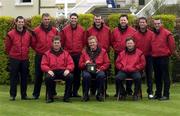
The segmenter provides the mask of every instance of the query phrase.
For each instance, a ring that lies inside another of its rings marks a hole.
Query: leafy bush
[[[84,28],[85,30],[93,24],[93,19],[94,15],[90,14],[80,14],[78,20],[79,24],[81,24]]]
[[[108,24],[111,29],[111,30],[118,26],[119,22],[119,18],[121,14],[112,14],[108,16]],[[128,14],[128,21],[129,25],[134,26],[136,18],[135,16]]]
[[[169,14],[165,15],[157,15],[153,16],[153,19],[161,19],[164,27],[168,29],[169,31],[173,32],[175,27],[176,17],[175,15],[169,15],[171,14],[167,15]]]

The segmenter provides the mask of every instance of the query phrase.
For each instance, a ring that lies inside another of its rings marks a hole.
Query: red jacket
[[[24,29],[23,32],[19,33],[21,32],[19,32],[15,29],[11,30],[10,33],[9,31],[5,40],[5,50],[7,54],[8,54],[10,58],[14,58],[20,60],[26,60],[28,59],[29,47],[32,46],[33,46],[34,42],[34,40],[29,32]]]
[[[133,28],[129,26],[128,27],[126,31],[122,33],[117,26],[116,28],[115,28],[112,33],[111,44],[112,44],[113,48],[117,54],[125,49],[126,44],[125,43],[127,37],[130,37],[134,34],[136,30]]]
[[[120,53],[119,54],[117,59],[115,65],[117,69],[125,72],[133,72],[140,71],[144,69],[146,63],[145,58],[142,52],[143,51],[141,51],[138,49],[137,48],[134,52],[130,53],[129,53],[125,50]]]
[[[133,35],[134,40],[135,38],[136,48],[137,48],[142,51],[145,56],[147,56],[151,55],[151,43],[153,36],[154,33],[148,29],[147,30],[145,33],[140,33],[142,32],[138,31]]]
[[[71,71],[69,72],[72,72],[74,68],[74,64],[72,59],[68,52],[64,50],[63,51],[61,54],[57,55],[53,54],[51,50],[49,50],[43,55],[41,63],[41,68],[43,72],[48,72],[50,70],[65,70],[67,69]]]
[[[47,32],[40,26],[39,26],[35,28],[34,31],[36,35],[36,42],[35,51],[39,54],[43,54],[51,48],[52,44],[52,40],[54,36],[58,34],[58,33],[55,27],[53,27],[48,31]]]
[[[158,34],[155,33],[151,43],[152,47],[152,56],[154,57],[169,56],[174,52],[175,48],[175,42],[172,34],[166,29],[162,27],[160,29],[160,33]]]
[[[107,25],[102,25],[102,28],[99,30],[94,27],[95,26],[90,27],[87,31],[87,40],[89,36],[93,36],[92,35],[97,37],[98,43],[100,47],[106,49],[104,50],[109,51],[110,43],[111,32],[109,28],[110,27],[105,26]]]
[[[85,45],[85,32],[83,28],[79,25],[78,24],[76,29],[72,29],[72,26],[71,28],[70,24],[66,26],[65,26],[60,34],[61,38],[61,43],[63,48],[69,52],[71,54],[80,54],[82,51]]]
[[[100,53],[95,60],[96,66],[97,64],[97,69],[104,71],[107,70],[110,64],[110,61],[107,54],[106,50],[102,48]],[[85,68],[85,63],[88,59],[91,63],[93,62],[90,58],[87,52],[85,51],[87,50],[83,50],[79,61],[79,66],[81,70],[84,70]]]

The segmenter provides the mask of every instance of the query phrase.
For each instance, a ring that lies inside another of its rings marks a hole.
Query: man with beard
[[[72,13],[70,16],[70,24],[64,27],[60,34],[60,35],[62,39],[61,41],[63,49],[69,52],[74,62],[75,67],[73,75],[74,75],[74,77],[72,89],[72,96],[75,97],[80,97],[80,94],[79,96],[78,92],[80,85],[80,76],[81,72],[79,68],[78,69],[79,60],[81,53],[85,45],[85,32],[82,26],[78,24],[78,15],[76,13]]]
[[[42,56],[45,52],[49,50],[52,44],[52,40],[54,36],[58,34],[58,33],[55,27],[52,27],[51,23],[49,22],[51,22],[51,18],[49,14],[47,13],[43,13],[42,16],[42,24],[41,22],[40,26],[36,27],[34,30],[36,37],[36,42],[35,49],[36,53],[35,58],[35,81],[33,95],[34,99],[38,99],[40,94],[41,87],[43,78],[43,73],[41,69],[41,64]],[[54,95],[56,95],[55,89],[54,91]]]
[[[172,33],[168,31],[168,30],[163,27],[160,19],[154,19],[154,36],[151,43],[152,49],[153,66],[154,70],[155,77],[156,89],[154,97],[154,99],[165,100],[169,100],[170,79],[169,74],[169,57],[173,54],[175,53],[175,42]],[[163,93],[162,95],[162,89],[164,89]],[[164,88],[163,87],[164,84]]]
[[[134,38],[136,43],[136,47],[142,51],[144,55],[146,60],[145,73],[146,73],[147,85],[148,89],[147,87],[148,98],[151,99],[153,98],[153,90],[152,73],[153,69],[152,64],[151,47],[151,41],[153,36],[153,32],[148,29],[147,26],[147,19],[144,17],[140,17],[138,21],[138,27],[137,32],[133,35],[133,39]]]
[[[108,52],[109,52],[110,44],[111,31],[110,31],[109,27],[106,26],[103,22],[103,20],[101,16],[97,15],[95,15],[94,18],[94,22],[93,26],[88,29],[87,32],[87,38],[91,36],[96,36],[98,43],[99,47],[103,48],[104,49]],[[91,94],[94,95],[95,95],[96,90],[95,86],[95,82],[92,82],[91,85]],[[107,80],[106,82],[106,90],[107,88]],[[106,95],[108,96],[107,93]]]
[[[116,60],[118,54],[124,50],[126,45],[126,38],[130,37],[134,34],[136,30],[132,27],[128,25],[128,16],[124,14],[119,17],[119,22],[118,27],[115,28],[112,33],[111,42],[113,48],[115,52],[115,54],[114,59]],[[131,84],[132,86],[132,81],[125,81],[127,82],[126,87],[126,91],[128,95],[132,95]],[[117,74],[117,69],[115,69],[115,73]],[[116,97],[117,95],[117,90],[115,95]]]

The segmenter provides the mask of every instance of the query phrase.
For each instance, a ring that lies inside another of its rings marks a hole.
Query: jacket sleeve
[[[51,70],[49,66],[49,64],[48,55],[46,54],[44,54],[42,58],[41,64],[41,68],[43,72],[49,72],[47,71]]]
[[[10,50],[11,49],[12,43],[12,42],[11,38],[8,34],[7,37],[6,37],[4,42],[5,46],[5,50],[8,55]]]
[[[121,59],[122,58],[121,53],[119,53],[115,63],[115,67],[119,70],[121,69],[122,70],[123,66],[122,68]]]
[[[31,36],[31,43],[30,44],[32,49],[36,51],[36,44],[37,40],[36,42],[37,39],[35,34]]]
[[[109,68],[110,62],[107,52],[105,52],[103,57],[104,59],[104,63],[100,68],[100,70],[104,71],[108,69]]]
[[[63,29],[59,34],[59,35],[61,39],[61,45],[64,49],[65,43],[65,34]]]
[[[146,64],[145,56],[142,54],[141,53],[140,58],[138,65],[136,67],[138,71],[139,71],[143,70]]]
[[[113,49],[115,49],[114,46],[115,42],[114,31],[113,29],[113,32],[111,34],[111,45]]]
[[[175,43],[174,37],[173,37],[171,33],[170,36],[169,34],[167,38],[168,40],[168,46],[170,50],[171,54],[174,54],[176,48]]]
[[[68,52],[66,56],[68,56],[64,58],[66,58],[66,69],[68,69],[71,73],[74,69],[74,63],[72,58],[69,54]]]
[[[79,67],[81,70],[85,69],[85,58],[84,53],[83,51],[80,57],[79,63]]]

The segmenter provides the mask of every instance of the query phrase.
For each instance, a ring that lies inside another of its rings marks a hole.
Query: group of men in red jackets
[[[10,85],[10,100],[14,101],[16,97],[18,81],[20,77],[21,91],[21,100],[29,100],[26,93],[27,87],[27,82],[29,67],[29,48],[32,47],[35,52],[35,79],[33,95],[33,99],[39,99],[42,81],[43,81],[43,73],[45,76],[45,83],[47,88],[48,96],[47,103],[50,103],[54,101],[53,97],[57,95],[55,87],[56,87],[54,80],[57,79],[62,79],[66,82],[63,102],[70,102],[69,97],[80,97],[78,91],[80,87],[81,73],[82,73],[83,101],[89,101],[89,88],[95,88],[91,90],[92,94],[96,94],[96,98],[99,102],[103,100],[103,96],[106,92],[107,86],[106,82],[107,74],[110,64],[109,58],[107,53],[110,51],[110,45],[114,49],[115,69],[116,74],[115,78],[116,84],[116,92],[115,96],[119,96],[119,99],[123,100],[128,95],[132,95],[133,92],[131,88],[132,82],[127,81],[125,90],[123,84],[123,80],[128,77],[133,78],[135,83],[133,98],[135,100],[139,100],[138,92],[140,88],[142,73],[145,72],[147,81],[147,91],[149,99],[169,100],[170,79],[169,74],[169,58],[175,51],[175,42],[172,33],[163,27],[160,19],[154,19],[154,27],[152,30],[148,29],[147,20],[144,16],[138,19],[138,28],[136,29],[128,25],[128,15],[121,15],[119,18],[119,25],[111,32],[110,28],[104,24],[102,17],[98,15],[94,16],[94,23],[86,32],[78,22],[78,16],[75,12],[70,15],[70,24],[66,25],[60,33],[51,24],[51,17],[47,12],[42,15],[42,23],[31,32],[28,31],[25,26],[25,20],[22,16],[18,16],[15,21],[16,27],[7,33],[7,37],[5,39],[5,50],[9,57]],[[154,73],[156,88],[155,94],[153,96],[153,89],[152,74],[154,68]],[[95,77],[95,82],[91,81]]]

